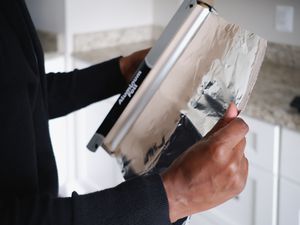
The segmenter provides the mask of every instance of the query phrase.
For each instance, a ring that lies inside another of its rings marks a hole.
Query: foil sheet
[[[117,148],[113,150],[114,156],[118,158],[123,170],[124,178],[129,179],[135,176],[162,172],[178,157],[191,146],[204,137],[223,115],[230,103],[234,102],[240,111],[245,108],[258,75],[264,56],[267,45],[266,41],[254,34],[226,21],[216,14],[212,13],[195,36],[161,85],[159,89],[145,108],[130,130]],[[108,149],[111,143],[105,143]]]

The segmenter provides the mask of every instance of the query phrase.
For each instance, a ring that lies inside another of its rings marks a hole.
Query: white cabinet
[[[300,162],[300,133],[286,129],[282,129],[281,155],[281,165],[280,174],[281,176],[279,192],[279,225],[300,225]]]
[[[280,132],[280,127],[275,125],[271,124],[248,117],[244,116],[244,120],[248,123],[249,127],[249,132],[247,136],[247,142],[246,153],[247,157],[252,164],[276,174],[278,171],[279,150]]]
[[[67,117],[57,119],[49,121],[49,126],[52,144],[56,160],[57,168],[58,168],[59,186],[59,190],[60,190],[59,194],[62,196],[66,196],[68,195],[67,190],[68,172],[69,168],[68,153],[68,142]]]
[[[46,73],[53,72],[60,72],[65,71],[65,58],[63,54],[49,53],[51,54],[46,54],[45,59],[45,69]]]
[[[76,150],[76,179],[79,193],[85,193],[102,190],[108,188],[115,186],[123,181],[120,167],[117,163],[116,159],[110,156],[100,147],[96,153],[90,152],[86,147],[91,138],[94,134],[116,101],[119,96],[115,96],[108,99],[98,102],[79,111],[74,113],[74,146]],[[73,59],[74,67],[78,69],[85,68],[92,64],[77,59]]]
[[[214,218],[214,216],[207,213],[202,213],[204,214],[198,213],[200,214],[196,214],[191,217],[191,219],[188,224],[191,225],[219,225],[219,224],[216,218]],[[225,224],[221,223],[223,224],[221,225],[227,225]]]
[[[86,146],[90,139],[94,134],[98,127],[104,119],[116,100],[116,97],[100,102],[86,108],[75,113],[75,136],[76,138],[75,143],[77,155],[76,164],[77,170],[77,179],[80,184],[83,188],[82,193],[90,192],[92,191],[101,190],[112,187],[123,181],[121,173],[121,170],[117,164],[115,159],[110,156],[100,147],[96,153],[89,152]]]
[[[282,179],[280,183],[280,188],[279,209],[279,225],[300,225],[300,184],[297,184],[289,181],[285,179]]]
[[[86,145],[112,106],[117,97],[97,103],[84,109],[61,118],[50,120],[49,125],[52,142],[58,168],[59,182],[59,192],[60,196],[70,196],[73,191],[76,191],[80,194],[96,191],[112,187],[123,181],[119,166],[117,165],[116,160],[110,157],[105,151],[100,149],[97,153],[92,153],[87,150]],[[47,72],[58,72],[65,71],[64,56],[52,57],[46,57],[45,67]],[[89,66],[89,64],[85,62],[74,60],[75,63],[74,67],[81,68]]]
[[[244,116],[245,121],[249,124],[250,129],[247,140],[246,154],[250,162],[249,178],[245,189],[241,195],[210,211],[198,214],[192,217],[192,225],[252,225],[300,225],[300,133],[276,126],[268,123]]]
[[[242,116],[249,126],[250,130],[247,136],[247,140],[246,155],[249,160],[249,177],[244,191],[237,197],[210,211],[198,214],[192,217],[192,225],[204,224],[213,225],[277,225],[277,219],[278,185],[279,156],[280,128],[277,126],[245,116]]]
[[[289,179],[296,182],[300,183],[300,133],[286,129],[282,129],[281,155],[281,176]]]
[[[201,213],[192,217],[191,224],[193,225],[202,224],[203,220],[204,222],[210,225],[216,225],[220,224],[225,225],[273,225],[273,211],[274,199],[274,194],[276,191],[273,184],[276,180],[276,177],[269,172],[255,168],[255,167],[250,165],[249,170],[249,176],[246,187],[242,193],[238,196],[218,207],[207,212]]]

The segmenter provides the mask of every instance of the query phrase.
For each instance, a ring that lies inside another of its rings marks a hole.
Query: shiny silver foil
[[[266,41],[254,34],[243,29],[236,25],[228,23],[215,13],[210,13],[203,24],[199,28],[165,78],[151,99],[146,102],[145,106],[126,134],[117,145],[113,145],[114,135],[113,130],[104,141],[105,147],[117,157],[122,166],[125,178],[131,178],[135,176],[162,172],[181,154],[207,134],[222,116],[231,102],[235,103],[241,111],[245,108],[259,72],[264,56],[267,45]],[[177,37],[185,36],[185,31],[191,28],[193,21],[188,19],[177,34],[164,55],[158,61],[144,82],[141,88],[128,107],[133,110],[139,101],[143,101],[143,94],[154,80],[159,67],[163,67],[165,61],[171,56],[166,53],[176,46]],[[116,127],[123,122],[130,120],[130,114],[125,112],[120,118]],[[196,15],[198,5],[193,13]]]

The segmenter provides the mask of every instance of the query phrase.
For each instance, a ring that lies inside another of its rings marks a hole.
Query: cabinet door
[[[282,176],[289,179],[294,181],[300,183],[300,165],[299,161],[300,159],[300,132],[297,132],[286,129],[282,129],[282,145],[281,150],[282,148],[281,157],[281,167],[280,171],[281,175]]]
[[[244,191],[240,195],[218,207],[207,212],[201,213],[197,215],[193,220],[193,225],[200,224],[200,221],[206,218],[210,218],[211,224],[234,225],[270,225],[275,224],[273,221],[273,211],[274,213],[273,205],[274,201],[273,196],[275,189],[273,186],[274,179],[277,179],[271,173],[263,170],[257,169],[251,165],[250,167],[249,176],[247,184]]]
[[[45,64],[45,69],[46,73],[53,72],[61,72],[65,71],[65,59],[63,55],[46,55]]]
[[[292,182],[285,179],[282,179],[280,183],[280,187],[279,208],[279,225],[300,225],[300,184],[297,184]]]
[[[191,218],[191,219],[188,224],[191,225],[218,225],[220,224],[217,219],[216,219],[211,215],[207,213],[201,214],[200,212],[199,214],[193,215]],[[226,225],[228,224],[222,223],[222,225]]]
[[[68,142],[67,121],[67,117],[57,119],[49,121],[49,127],[52,145],[54,152],[55,155],[58,172],[59,182],[59,195],[63,197],[70,196],[71,193],[68,193],[67,188],[68,190],[68,172],[70,164],[69,165],[68,148]]]
[[[280,127],[255,119],[249,117],[243,116],[244,120],[248,123],[250,129],[247,138],[246,155],[250,162],[275,174],[279,173],[278,172],[278,163],[280,132]]]
[[[95,153],[89,151],[86,146],[92,136],[108,113],[116,99],[116,96],[111,99],[105,100],[88,107],[80,111],[75,114],[75,126],[76,166],[76,177],[79,187],[78,192],[82,194],[88,192],[110,188],[123,181],[121,173],[121,170],[117,164],[116,159],[111,156],[101,148]]]
[[[110,110],[117,99],[117,96],[98,102],[79,111],[74,114],[74,118],[73,125],[74,135],[73,139],[75,156],[74,157],[74,179],[76,191],[81,194],[97,191],[112,187],[123,181],[121,170],[115,158],[112,157],[101,148],[95,153],[89,151],[86,147],[90,139],[94,134]],[[88,67],[92,64],[75,58],[73,59],[74,67],[79,69]]]

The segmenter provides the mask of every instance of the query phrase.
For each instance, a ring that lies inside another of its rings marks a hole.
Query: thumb
[[[239,112],[238,111],[237,107],[232,101],[229,106],[224,115],[206,136],[207,137],[211,136],[211,135],[224,127],[232,121],[237,117]]]

